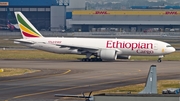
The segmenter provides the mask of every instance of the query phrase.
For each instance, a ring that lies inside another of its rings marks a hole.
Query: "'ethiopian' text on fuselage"
[[[153,43],[147,43],[143,42],[145,43],[139,42],[130,42],[122,41],[124,42],[116,41],[108,40],[106,44],[106,48],[124,48],[133,50],[136,49],[153,49]]]

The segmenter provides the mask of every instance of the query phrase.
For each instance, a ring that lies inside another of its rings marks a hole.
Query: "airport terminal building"
[[[116,10],[85,10],[85,0],[1,0],[0,3],[0,27],[2,26],[6,26],[8,20],[12,23],[17,23],[13,12],[16,11],[21,11],[33,24],[38,30],[63,31],[61,30],[67,29],[71,29],[72,31],[79,32],[107,32],[111,31],[116,32],[153,32],[176,31],[180,32],[180,7],[175,9],[140,9]]]
[[[111,11],[105,10],[101,11],[97,10],[97,11],[92,10],[88,10],[74,11],[73,12],[72,22],[71,23],[75,29],[79,29],[84,32],[89,31],[93,32],[100,31],[128,31],[132,32],[153,31],[167,31],[171,29],[179,30],[180,26],[180,10],[170,10],[166,9],[162,10],[163,9],[157,10],[143,10],[145,9],[138,10],[132,9],[134,10],[125,10]]]
[[[0,27],[2,26],[6,26],[8,19],[12,24],[17,23],[14,15],[14,11],[21,11],[35,26],[38,30],[46,30],[59,31],[62,29],[66,29],[66,19],[71,19],[72,17],[72,10],[80,10],[85,8],[85,0],[0,0]],[[80,6],[76,5],[79,4],[80,4]]]

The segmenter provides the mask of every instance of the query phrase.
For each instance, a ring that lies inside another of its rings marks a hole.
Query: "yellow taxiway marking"
[[[67,71],[61,74],[57,74],[60,75],[64,75],[69,73],[70,71],[71,73],[71,70],[67,70]],[[12,100],[10,99],[6,100],[3,101],[5,101]],[[15,88],[21,88],[19,87],[14,87]],[[21,85],[21,87],[22,87],[22,86]],[[13,88],[13,87],[12,87],[12,88]]]
[[[39,85],[48,84],[61,83],[62,82],[73,81],[69,79],[65,80],[57,81],[53,82],[49,82],[36,84],[27,85],[16,87],[12,87],[1,89],[0,90],[6,90],[10,89],[19,88],[31,86],[35,86]],[[89,78],[95,78],[96,77],[107,76],[120,74],[122,73],[114,73],[112,74],[100,75],[87,77],[85,78],[80,78],[82,79],[78,78],[72,80],[83,80]]]
[[[72,71],[70,70],[67,71],[61,74],[62,75],[68,74],[68,73]],[[60,74],[59,73],[59,75],[60,75]]]
[[[53,90],[42,92],[37,93],[27,94],[19,96],[14,97],[11,99],[15,99],[24,97],[37,95],[49,93],[59,91],[67,90],[79,88],[84,87],[88,87],[89,85],[85,85],[83,86],[78,86],[67,88],[61,89]],[[112,83],[120,82],[120,81],[113,81],[111,82],[107,82],[94,84],[90,85],[92,86],[100,85]],[[144,78],[146,77],[140,77],[138,78],[131,79],[121,80],[122,83],[124,81],[134,80]],[[89,78],[91,78],[103,76],[105,75],[99,75],[101,76],[96,76],[92,77],[94,76],[88,77]],[[68,81],[72,81],[70,80],[65,80],[63,81],[60,82]],[[81,79],[72,79],[75,80],[83,80]],[[50,83],[43,83],[46,84],[52,84]],[[111,75],[116,75],[114,74],[108,74]],[[118,74],[122,74],[120,73],[115,73]],[[83,78],[83,79],[87,79],[88,78]],[[54,82],[52,83],[56,83],[58,82]],[[162,75],[157,75],[160,76]],[[4,100],[7,101],[9,100]],[[166,76],[165,74],[164,76]],[[19,86],[18,88],[20,88]],[[164,68],[163,69],[164,71]]]
[[[42,92],[35,93],[27,94],[22,95],[13,97],[12,99],[16,99],[25,97],[38,95],[43,94],[55,92],[60,91],[74,89],[85,87],[94,86],[102,85],[107,84],[115,83],[128,81],[132,80],[136,80],[144,78],[147,78],[143,76],[142,77],[129,79],[123,80],[119,80],[107,82],[101,83],[97,83],[89,85],[76,86],[72,87],[59,89],[46,91]],[[161,76],[165,76],[167,75],[163,75]]]
[[[12,99],[16,99],[25,97],[38,95],[43,94],[50,93],[58,91],[68,90],[73,89],[85,87],[94,86],[106,84],[116,83],[121,82],[127,81],[141,79],[146,77],[138,77],[140,78],[135,78],[129,79],[118,81],[113,81],[101,83],[92,84],[90,85],[76,86],[68,88],[59,89],[55,90],[52,90],[41,92],[29,94],[19,95],[21,96],[16,96],[10,99],[6,100],[5,101],[11,100]],[[163,75],[161,76],[165,76],[167,75]]]
[[[68,73],[72,71],[71,70],[67,70],[67,71],[61,74],[55,74],[49,75],[39,76],[27,78],[16,79],[12,80],[0,81],[0,83],[12,81],[23,80],[27,80],[37,78],[49,77],[52,76],[63,75]]]
[[[1,90],[5,90],[17,88],[27,87],[28,85],[23,85],[25,86],[13,87],[6,88],[0,89]],[[42,83],[29,85],[30,86],[40,85],[44,84],[48,84],[51,83],[50,84],[54,82],[48,82],[50,83]],[[67,70],[67,71],[61,74],[58,74],[58,76],[64,75],[69,73],[70,71],[71,73],[71,70]]]
[[[61,83],[62,82],[73,81],[69,79],[65,80],[58,81],[50,82],[35,84],[27,85],[15,87],[12,87],[0,89],[1,90],[6,90],[10,89],[19,88],[31,86],[35,86],[39,85],[48,84]],[[92,76],[79,79],[81,78],[72,79],[75,80],[83,80],[89,78],[93,78],[105,76],[116,75],[123,74],[125,73],[115,73],[111,74],[100,75]],[[136,73],[138,72],[132,72],[128,74]],[[68,72],[68,71],[67,70],[67,72]],[[80,77],[81,77],[81,76],[80,75]]]
[[[12,87],[0,89],[1,90],[7,90],[11,89],[20,88],[31,86],[35,86],[39,85],[48,84],[61,83],[62,82],[73,81],[69,79],[65,80],[57,81],[53,82],[49,82],[36,84],[27,85],[21,86]],[[125,75],[130,75],[126,73],[122,73],[120,72],[118,73],[109,74],[101,75],[92,76],[88,77],[79,79],[80,78],[72,79],[75,80],[83,80],[89,78],[93,78],[105,76],[116,75],[117,75],[121,74],[127,76]],[[65,74],[66,74],[70,72],[72,70],[67,70],[69,71],[62,73]],[[131,75],[133,73],[137,73],[143,71],[141,70],[137,72],[131,72]],[[63,74],[59,74],[57,75],[61,75]],[[138,75],[136,74],[135,74],[133,75]]]

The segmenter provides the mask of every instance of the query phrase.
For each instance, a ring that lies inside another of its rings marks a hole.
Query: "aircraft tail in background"
[[[12,15],[8,7],[7,9],[7,25],[8,29],[12,31],[16,29],[19,30],[20,29],[18,25],[14,19],[14,17],[12,17]]]
[[[157,78],[156,65],[151,65],[151,67],[150,67],[148,75],[146,84],[144,89],[140,92],[138,93],[141,94],[157,94]]]

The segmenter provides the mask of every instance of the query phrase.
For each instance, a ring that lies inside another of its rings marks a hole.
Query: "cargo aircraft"
[[[164,57],[164,55],[169,54],[173,52],[175,52],[175,48],[173,47],[169,44],[168,43],[156,40],[144,39],[123,39],[97,38],[74,38],[54,37],[43,37],[42,35],[29,21],[21,12],[15,12],[15,14],[21,33],[23,37],[22,39],[15,39],[15,43],[17,43],[33,48],[45,51],[61,54],[75,54],[84,55],[87,57],[82,59],[82,61],[114,61],[118,59],[130,59],[131,56],[157,56],[160,58],[156,61],[161,62],[162,57]]]

